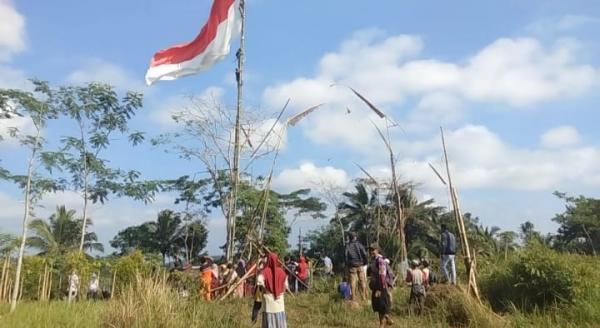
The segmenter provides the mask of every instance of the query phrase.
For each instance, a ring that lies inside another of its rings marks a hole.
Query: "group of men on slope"
[[[355,232],[351,232],[345,251],[345,259],[349,277],[349,287],[345,279],[340,286],[340,291],[344,297],[356,302],[360,300],[364,301],[368,300],[367,281],[367,276],[369,276],[368,286],[371,291],[371,304],[373,311],[378,313],[380,328],[393,323],[390,315],[392,300],[392,290],[395,285],[396,279],[390,267],[390,261],[382,255],[379,245],[373,244],[368,247],[368,252],[372,261],[369,264],[369,257],[365,248],[359,241]],[[405,276],[405,281],[411,288],[409,303],[416,306],[419,314],[423,309],[426,292],[430,285],[437,281],[436,275],[429,268],[429,260],[411,260]],[[446,281],[452,284],[456,284],[456,270],[455,266],[456,240],[454,235],[448,229],[443,223],[440,244],[440,266]]]

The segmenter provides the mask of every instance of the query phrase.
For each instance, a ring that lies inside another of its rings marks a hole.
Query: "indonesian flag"
[[[241,19],[239,9],[239,0],[214,0],[208,20],[194,40],[188,43],[174,46],[157,52],[153,57],[145,77],[146,82],[149,86],[158,80],[171,80],[206,70],[229,54],[231,40],[240,33]]]

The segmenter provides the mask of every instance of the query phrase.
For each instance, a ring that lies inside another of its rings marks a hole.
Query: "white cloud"
[[[16,9],[11,0],[0,0],[0,61],[7,61],[15,54],[24,50],[26,46],[25,37],[26,39],[25,23],[25,19]]]
[[[554,190],[561,187],[577,185],[598,185],[600,178],[600,149],[588,146],[551,149],[544,148],[534,149],[521,148],[506,144],[499,136],[483,126],[468,125],[446,133],[449,156],[454,179],[461,189],[486,188],[501,188],[527,190]],[[441,185],[427,163],[431,162],[441,168],[441,147],[439,138],[435,137],[428,142],[423,143],[428,151],[423,155],[408,156],[399,163],[401,173],[408,178],[425,184],[432,188],[441,188]]]
[[[29,85],[23,71],[7,66],[5,63],[10,61],[14,55],[23,51],[26,47],[26,36],[25,19],[16,9],[11,0],[0,0],[0,88],[27,88]]]
[[[560,18],[556,27],[561,30],[569,30],[574,29],[590,24],[595,24],[600,23],[600,18],[584,15],[573,15],[569,14],[571,15],[566,15]]]
[[[100,82],[109,84],[121,90],[147,91],[147,88],[143,82],[143,78],[137,77],[123,68],[115,64],[99,58],[91,58],[84,61],[82,67],[70,73],[67,78],[67,81],[72,83],[79,84],[91,82]]]
[[[548,131],[541,136],[541,143],[544,147],[551,148],[558,148],[572,146],[577,144],[580,140],[580,136],[576,128],[571,126],[562,126],[555,128]]]
[[[347,173],[342,169],[336,168],[331,166],[319,167],[311,162],[303,162],[298,168],[286,169],[282,170],[280,174],[275,177],[273,184],[275,190],[290,191],[305,188],[314,188],[323,185],[344,188],[350,183],[350,180]]]
[[[407,121],[399,122],[411,132],[422,132],[442,124],[456,125],[463,119],[466,102],[506,104],[510,108],[529,108],[543,102],[582,95],[599,82],[600,72],[597,68],[577,62],[579,46],[574,40],[559,40],[548,48],[534,38],[500,38],[462,61],[450,62],[432,58],[418,58],[423,48],[423,41],[418,36],[402,35],[383,37],[382,31],[368,30],[356,33],[348,40],[343,42],[338,51],[325,54],[319,62],[316,74],[311,77],[302,76],[289,81],[267,87],[263,93],[263,101],[273,108],[291,98],[291,107],[298,111],[320,103],[327,103],[324,107],[308,117],[301,125],[307,137],[317,144],[326,144],[346,147],[359,152],[364,152],[379,143],[377,134],[372,128],[370,120],[377,120],[362,102],[343,86],[331,87],[332,83],[352,86],[387,113],[395,117],[394,111],[402,111],[406,97],[422,97],[415,110],[407,116]],[[351,109],[351,115],[347,115],[346,108]]]

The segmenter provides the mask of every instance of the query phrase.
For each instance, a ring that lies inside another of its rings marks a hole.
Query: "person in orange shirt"
[[[201,266],[200,279],[200,296],[206,301],[211,301],[212,297],[211,296],[211,287],[213,278],[212,261],[211,257],[205,257],[203,262]]]

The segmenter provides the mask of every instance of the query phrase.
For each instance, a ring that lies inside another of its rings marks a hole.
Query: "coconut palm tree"
[[[516,232],[512,231],[505,231],[497,234],[497,240],[500,247],[504,252],[505,261],[506,260],[508,256],[508,252],[512,250],[516,249],[517,245],[516,241],[518,236]]]
[[[156,248],[161,254],[163,258],[163,264],[166,265],[166,260],[167,256],[172,256],[177,254],[179,248],[176,241],[179,239],[181,220],[180,216],[170,210],[164,210],[158,213],[157,222],[152,222],[153,227],[154,239]]]
[[[376,210],[381,207],[378,203],[379,198],[377,189],[368,190],[366,185],[363,181],[359,181],[355,186],[355,192],[344,192],[343,195],[346,200],[338,205],[338,211],[341,216],[342,224],[347,227],[352,231],[356,231],[360,239],[369,243],[377,239],[378,229],[376,217]]]
[[[39,250],[41,255],[58,255],[63,254],[70,250],[79,248],[79,233],[81,230],[82,220],[75,218],[76,214],[75,210],[67,210],[64,205],[56,208],[56,212],[49,217],[48,220],[38,219],[32,220],[28,228],[33,232],[33,236],[28,239],[28,245]],[[97,235],[92,232],[87,232],[84,241],[84,249],[91,251],[93,250],[103,252],[104,250],[103,245],[97,241]],[[92,221],[87,219],[85,224],[91,227]]]

